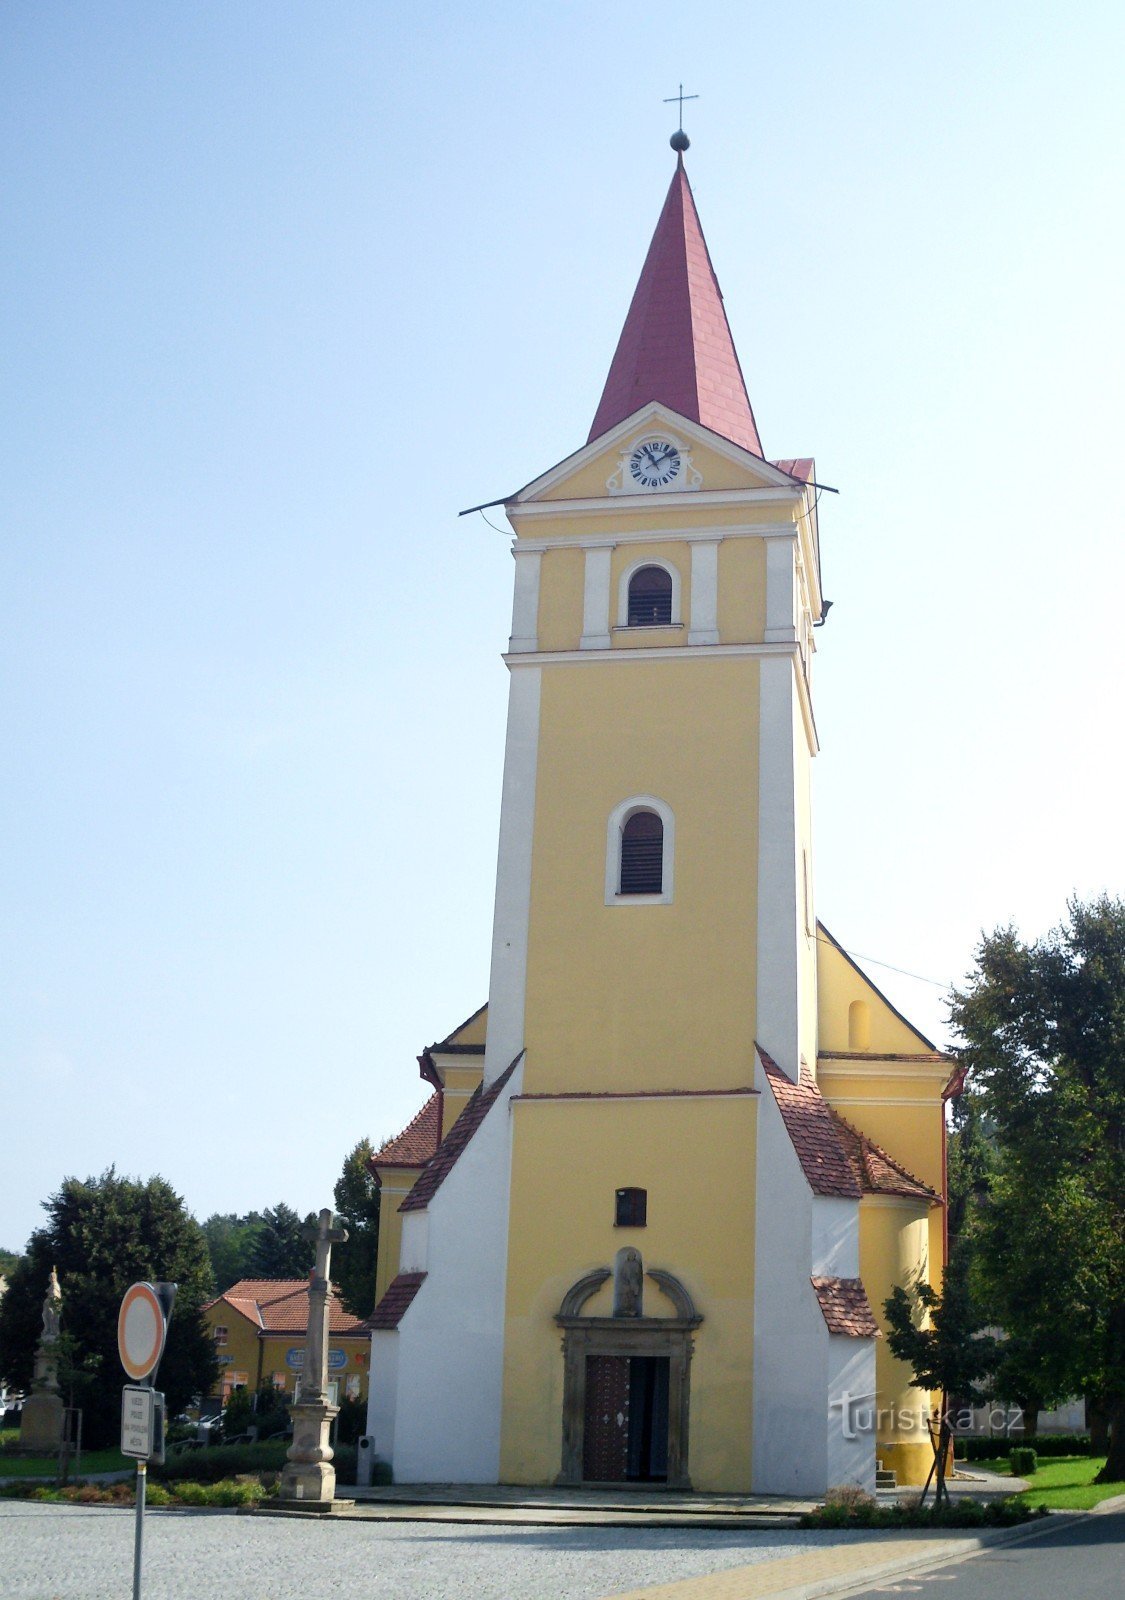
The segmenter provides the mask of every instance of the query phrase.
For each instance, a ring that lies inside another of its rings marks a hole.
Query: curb
[[[826,1597],[837,1596],[844,1600],[849,1596],[861,1595],[874,1584],[888,1578],[929,1572],[955,1562],[964,1561],[991,1549],[1024,1542],[1079,1521],[1091,1512],[1057,1512],[1030,1524],[1024,1524],[1008,1529],[1000,1529],[958,1540],[950,1540],[948,1548],[936,1556],[931,1552],[916,1561],[902,1558],[873,1565],[860,1577],[853,1573],[836,1578],[822,1579],[777,1590],[761,1596],[758,1600],[822,1600]]]

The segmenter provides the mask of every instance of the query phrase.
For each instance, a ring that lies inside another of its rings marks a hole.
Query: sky
[[[691,179],[768,456],[816,455],[818,477],[841,491],[820,505],[824,584],[834,610],[817,638],[816,911],[923,1032],[945,1043],[944,986],[965,979],[981,932],[1011,922],[1032,938],[1061,921],[1069,898],[1125,890],[1119,706],[1124,661],[1113,596],[1125,592],[1117,471],[1122,424],[1122,8],[1112,3],[677,3],[451,4],[198,0],[192,6],[9,0],[0,14],[0,407],[0,1128],[0,1245],[19,1250],[65,1175],[163,1173],[195,1214],[326,1205],[349,1149],[396,1133],[424,1099],[415,1057],[485,1001],[503,749],[512,568],[506,535],[460,509],[510,493],[583,443],[671,173],[676,88],[683,82]]]

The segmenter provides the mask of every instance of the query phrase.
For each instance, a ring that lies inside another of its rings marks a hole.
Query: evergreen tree
[[[380,1191],[370,1167],[373,1150],[370,1140],[363,1138],[346,1157],[341,1176],[334,1188],[335,1210],[349,1232],[346,1243],[334,1247],[332,1258],[332,1278],[339,1288],[344,1307],[356,1316],[366,1317],[374,1308],[374,1298],[380,1210]]]
[[[63,1296],[60,1377],[84,1412],[84,1440],[95,1448],[117,1438],[124,1375],[117,1352],[117,1320],[123,1294],[133,1281],[170,1280],[180,1287],[158,1379],[171,1416],[216,1382],[214,1351],[199,1310],[213,1289],[210,1264],[201,1228],[163,1178],[140,1180],[121,1177],[111,1168],[99,1178],[65,1179],[59,1191],[44,1203],[48,1223],[34,1231],[0,1304],[0,1376],[15,1388],[30,1389],[41,1330],[41,1309],[52,1267],[57,1269]]]
[[[252,1276],[267,1279],[291,1279],[307,1277],[314,1265],[315,1245],[301,1233],[303,1228],[316,1225],[316,1218],[311,1212],[302,1220],[294,1210],[283,1201],[275,1207],[266,1209],[261,1215],[261,1224],[250,1250],[249,1258]]]
[[[222,1293],[240,1279],[254,1275],[254,1251],[264,1223],[260,1213],[252,1212],[244,1216],[215,1213],[204,1221],[202,1229],[207,1244],[215,1280],[216,1293]]]

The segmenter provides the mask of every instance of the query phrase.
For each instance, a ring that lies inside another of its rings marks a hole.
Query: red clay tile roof
[[[773,461],[769,463],[791,477],[803,482],[811,481],[814,464],[813,458],[787,458]]]
[[[852,1337],[881,1337],[863,1283],[859,1278],[813,1277],[811,1281],[830,1334]]]
[[[648,402],[658,401],[763,458],[763,452],[748,395],[682,159],[677,164],[628,312],[589,437],[598,438]]]
[[[364,1325],[369,1331],[396,1329],[402,1317],[411,1304],[427,1274],[423,1272],[399,1273],[388,1287],[380,1301]]]
[[[870,1138],[850,1124],[833,1109],[832,1114],[851,1166],[864,1192],[921,1199],[930,1202],[940,1201],[940,1196],[913,1175]]]
[[[308,1279],[276,1280],[260,1280],[246,1279],[236,1283],[215,1300],[204,1306],[204,1311],[225,1301],[257,1324],[262,1333],[305,1332],[308,1320]],[[329,1296],[329,1331],[333,1334],[343,1336],[362,1332],[362,1321],[343,1309],[336,1286],[331,1284]]]
[[[400,1213],[425,1209],[479,1127],[498,1096],[507,1083],[522,1056],[522,1051],[487,1089],[483,1084],[477,1086],[438,1149],[437,1153],[420,1175],[409,1194],[399,1207]]]
[[[386,1141],[372,1157],[371,1165],[423,1167],[437,1152],[441,1138],[442,1107],[440,1093],[435,1092],[400,1134]]]
[[[860,1199],[862,1189],[840,1136],[836,1118],[809,1074],[803,1071],[800,1084],[793,1083],[759,1044],[758,1053],[787,1131],[807,1180],[814,1192],[823,1195]]]

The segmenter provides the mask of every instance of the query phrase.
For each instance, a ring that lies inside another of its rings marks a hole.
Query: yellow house
[[[925,1403],[881,1339],[881,1304],[895,1284],[939,1280],[943,1260],[944,1106],[952,1064],[895,1010],[815,916],[810,768],[819,748],[813,702],[814,656],[827,607],[820,584],[819,482],[811,457],[766,458],[687,178],[680,134],[676,168],[586,444],[501,502],[516,537],[509,706],[488,1006],[419,1058],[434,1094],[411,1126],[374,1158],[384,1194],[367,1429],[398,1480],[589,1484],[636,1481],[719,1491],[818,1494],[838,1482],[874,1487],[877,1461],[910,1483],[929,1469]]]
[[[220,1400],[224,1404],[234,1390],[243,1386],[254,1391],[269,1384],[293,1401],[297,1393],[304,1364],[308,1306],[308,1279],[272,1280],[243,1279],[202,1308],[220,1367]],[[367,1398],[370,1348],[365,1323],[343,1309],[336,1286],[331,1285],[329,1303],[329,1397],[332,1404]]]

